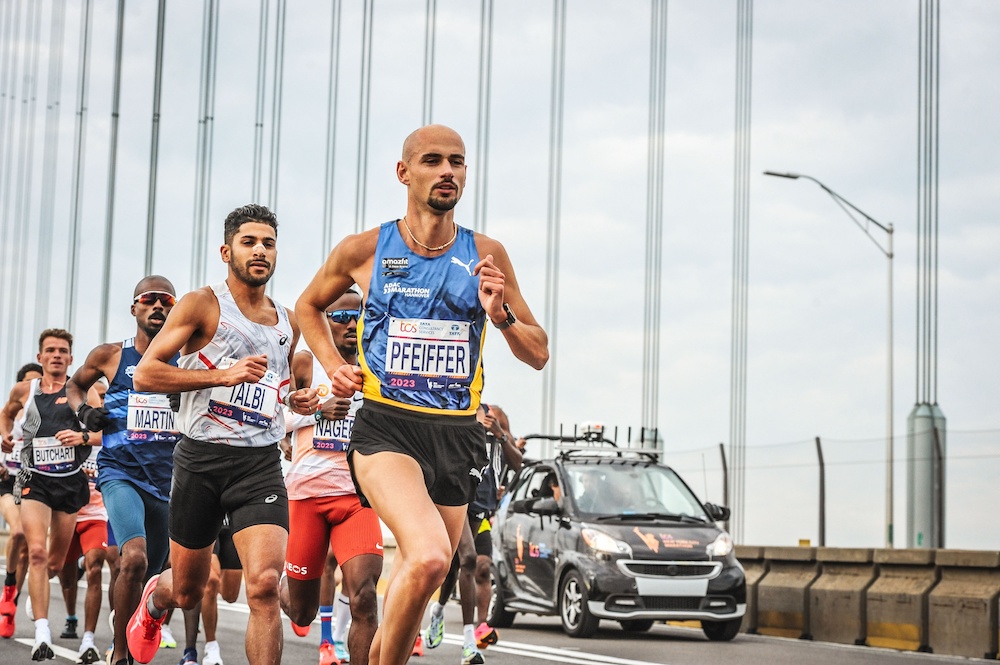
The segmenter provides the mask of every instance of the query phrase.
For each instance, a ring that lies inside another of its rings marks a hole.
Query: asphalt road
[[[501,641],[485,653],[486,665],[544,665],[551,663],[574,665],[702,665],[706,663],[750,665],[845,665],[940,665],[977,662],[971,659],[767,637],[740,635],[731,643],[713,643],[706,640],[699,629],[658,624],[648,633],[627,635],[613,622],[604,621],[595,638],[583,640],[569,638],[562,631],[557,618],[519,615],[513,627],[501,630]],[[220,600],[219,640],[225,665],[247,665],[244,644],[248,610],[242,599],[231,606]],[[449,603],[446,610],[446,637],[442,645],[410,661],[416,665],[459,665],[461,660],[461,629],[459,608],[456,603]],[[24,616],[23,604],[18,609],[16,634],[12,640],[0,640],[0,665],[29,662],[34,632],[32,623]],[[283,663],[309,665],[316,663],[319,638],[318,620],[306,638],[295,637],[286,620],[284,626],[285,645]],[[57,663],[76,661],[79,641],[58,639],[64,625],[65,611],[57,585],[52,585],[53,602],[50,614]],[[176,665],[182,655],[182,643],[175,649],[161,649],[153,661],[154,665]],[[109,646],[111,636],[104,607],[96,630],[98,648],[102,651]],[[178,611],[171,623],[174,635],[183,640],[183,618]],[[77,614],[82,617],[83,590],[81,586]],[[199,642],[199,657],[203,656],[203,637]]]

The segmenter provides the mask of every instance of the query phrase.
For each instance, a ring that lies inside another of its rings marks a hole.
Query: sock
[[[158,619],[164,616],[167,610],[161,610],[157,609],[153,603],[153,597],[151,593],[147,602],[147,609],[152,618]]]
[[[348,598],[340,592],[335,592],[334,613],[335,620],[333,628],[333,641],[344,642],[349,628],[351,619],[350,608],[350,602]]]
[[[73,620],[71,621],[76,621],[78,620],[76,615],[75,614],[73,615],[68,615],[66,618],[67,621]]]
[[[189,647],[184,650],[184,660],[196,662],[198,661],[197,648]],[[207,643],[206,645],[206,651],[207,649]]]
[[[48,618],[43,619],[35,619],[35,640],[36,644],[43,642],[51,645],[52,641]]]
[[[220,649],[219,644],[216,639],[212,641],[206,642],[205,647],[205,653],[208,654],[208,652],[213,650],[219,653]]]
[[[16,572],[7,572],[5,577],[4,586],[12,586],[16,585]]]
[[[443,605],[436,601],[431,605],[431,612],[433,616],[439,617],[443,615],[443,611],[444,607]]]
[[[81,643],[80,654],[88,648],[91,648],[95,646],[94,641],[95,634],[91,631],[85,631]]]
[[[474,624],[465,624],[463,627],[464,644],[468,645],[470,644],[475,645],[476,641],[474,633]]]
[[[332,630],[333,606],[321,605],[319,608],[319,615],[321,623],[321,642],[332,642],[333,640]]]

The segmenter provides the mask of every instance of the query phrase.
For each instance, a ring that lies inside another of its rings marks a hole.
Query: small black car
[[[658,620],[700,620],[705,634],[710,640],[731,640],[737,635],[746,607],[745,573],[734,555],[731,537],[714,523],[729,518],[729,509],[701,503],[677,473],[648,453],[608,448],[565,451],[555,459],[526,465],[511,482],[496,515],[494,529],[493,579],[494,592],[490,607],[489,625],[509,628],[518,612],[560,616],[565,633],[574,637],[589,637],[596,632],[600,619],[617,620],[625,631],[646,631]]]

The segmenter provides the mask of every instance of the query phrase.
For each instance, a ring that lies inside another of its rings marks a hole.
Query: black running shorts
[[[218,537],[225,515],[229,513],[232,534],[250,526],[273,524],[288,530],[288,510],[287,497],[280,465],[280,453],[276,444],[264,447],[245,448],[193,440],[185,437],[175,447],[173,455],[173,480],[169,508],[169,533],[171,540],[189,549],[200,549],[213,545]]]
[[[90,497],[89,481],[82,470],[67,476],[50,476],[35,472],[23,466],[17,477],[14,494],[16,503],[22,503],[26,500],[36,500],[48,506],[51,510],[69,514],[77,513],[80,509],[89,503]]]
[[[474,496],[486,463],[485,428],[472,416],[442,416],[414,412],[366,400],[357,413],[352,431],[348,459],[362,505],[369,506],[354,472],[354,454],[367,455],[379,452],[394,452],[408,455],[416,461],[421,468],[429,496],[435,504],[446,506],[459,506],[468,504]]]

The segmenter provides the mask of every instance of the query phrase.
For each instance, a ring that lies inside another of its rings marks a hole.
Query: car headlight
[[[711,556],[724,557],[728,555],[732,551],[734,546],[733,541],[729,534],[723,531],[719,534],[715,540],[706,547],[707,554]]]
[[[581,536],[588,546],[596,551],[611,554],[624,554],[629,556],[633,555],[630,546],[626,543],[618,540],[604,532],[596,529],[588,528],[581,529]]]

